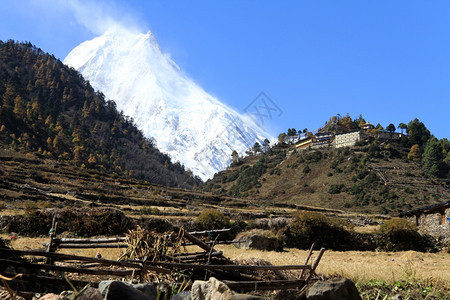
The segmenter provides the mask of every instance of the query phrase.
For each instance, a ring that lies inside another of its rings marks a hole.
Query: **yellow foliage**
[[[408,159],[412,160],[417,162],[421,160],[421,152],[420,148],[418,144],[416,144],[412,146],[409,153],[408,154]]]
[[[97,162],[97,160],[95,156],[96,155],[90,154],[88,159],[88,163],[91,164],[96,164]]]

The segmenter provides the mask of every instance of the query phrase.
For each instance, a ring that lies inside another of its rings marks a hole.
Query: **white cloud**
[[[100,1],[64,0],[42,0],[34,2],[47,7],[58,8],[72,14],[76,22],[85,27],[87,30],[96,35],[101,35],[111,28],[118,27],[125,28],[131,31],[144,31],[143,21],[138,17],[138,13],[132,11],[132,9],[124,4],[118,4],[117,1]]]

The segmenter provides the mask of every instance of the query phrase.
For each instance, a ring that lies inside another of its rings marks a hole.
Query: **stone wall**
[[[418,216],[412,216],[407,219],[412,221],[418,225],[419,231],[422,234],[428,234],[434,237],[442,239],[447,242],[450,241],[450,221],[447,221],[447,218],[450,218],[450,208],[446,208],[444,211],[444,217],[440,211],[436,211],[432,213],[427,214],[423,213]]]

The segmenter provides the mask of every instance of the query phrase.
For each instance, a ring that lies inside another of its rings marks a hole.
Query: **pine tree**
[[[432,137],[427,141],[422,158],[423,167],[424,171],[433,176],[439,176],[442,160],[442,147],[439,141],[434,137]]]
[[[425,125],[416,118],[414,120],[410,121],[407,127],[407,130],[409,137],[408,136],[411,145],[417,144],[421,146],[425,145],[431,135],[430,131],[425,127]]]
[[[253,151],[255,155],[260,152],[261,152],[261,146],[257,141],[252,148]]]

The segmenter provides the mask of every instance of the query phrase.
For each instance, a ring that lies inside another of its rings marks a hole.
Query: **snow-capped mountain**
[[[261,143],[266,138],[274,140],[269,134],[256,125],[250,117],[238,113],[207,93],[203,89],[181,72],[180,68],[165,54],[161,51],[153,33],[133,33],[123,29],[113,29],[101,36],[81,44],[71,51],[64,61],[68,65],[75,68],[88,80],[94,88],[104,93],[107,98],[115,101],[119,110],[123,110],[124,114],[133,118],[146,137],[155,139],[159,149],[169,154],[174,161],[179,161],[194,173],[204,180],[212,177],[216,172],[224,169],[229,165],[231,153],[234,149],[241,155],[257,142]]]

